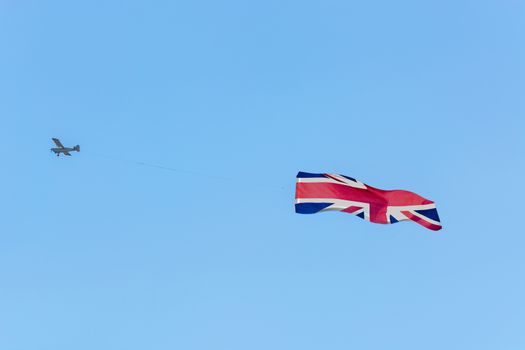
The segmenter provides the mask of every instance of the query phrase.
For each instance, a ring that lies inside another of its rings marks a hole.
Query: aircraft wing
[[[60,140],[56,138],[54,138],[52,139],[54,143],[55,143],[57,147],[61,148],[65,148],[64,147]]]

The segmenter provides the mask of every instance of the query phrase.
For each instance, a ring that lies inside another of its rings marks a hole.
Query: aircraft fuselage
[[[77,151],[78,153],[79,149],[75,147],[73,148],[67,147],[63,147],[65,148],[51,148],[51,151],[58,155],[60,155],[60,153],[67,154],[65,155],[70,155],[69,152]]]
[[[51,152],[52,151],[56,153],[60,153],[71,152],[75,150],[72,148],[51,148]]]

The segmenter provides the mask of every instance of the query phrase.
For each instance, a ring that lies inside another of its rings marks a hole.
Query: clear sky
[[[0,348],[8,350],[179,349],[250,349],[525,350],[525,234],[523,227],[525,124],[525,4],[522,0],[356,1],[331,0],[197,1],[48,1],[0,0],[0,139],[3,169],[0,173]],[[409,189],[437,202],[444,229],[436,233],[411,222],[378,226],[344,213],[296,215],[293,207],[295,175],[298,171],[343,173],[381,189]],[[81,144],[81,153],[59,158],[50,153],[51,137],[59,137],[67,145]],[[181,170],[175,171],[145,166],[140,162]]]

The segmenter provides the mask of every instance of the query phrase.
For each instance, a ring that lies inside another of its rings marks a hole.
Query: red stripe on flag
[[[329,183],[302,183],[298,182],[296,186],[296,197],[301,199],[316,198],[339,199],[367,203],[370,205],[370,221],[376,223],[387,224],[388,222],[386,217],[387,207],[387,200],[381,195],[384,191],[373,189],[361,189],[341,184]]]
[[[352,214],[364,208],[356,206],[355,206],[351,206],[347,208],[340,211]]]
[[[441,230],[443,226],[439,225],[436,225],[429,222],[420,217],[413,214],[409,211],[402,211],[402,215],[403,214],[409,219],[431,230],[436,231]]]
[[[298,182],[296,188],[296,198],[332,198],[369,203],[374,203],[384,205],[386,204],[386,199],[382,198],[380,195],[369,190],[356,188],[342,184],[328,183],[304,183]]]

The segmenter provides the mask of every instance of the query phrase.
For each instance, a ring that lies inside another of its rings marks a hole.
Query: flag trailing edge
[[[413,221],[431,230],[437,231],[442,228],[435,203],[412,192],[403,190],[381,190],[365,184],[351,177],[338,174],[323,173],[319,174],[313,173],[299,172],[297,176],[295,202],[295,212],[302,214],[312,214],[327,211],[340,211],[352,214],[370,222],[384,224],[391,224],[401,221]]]

